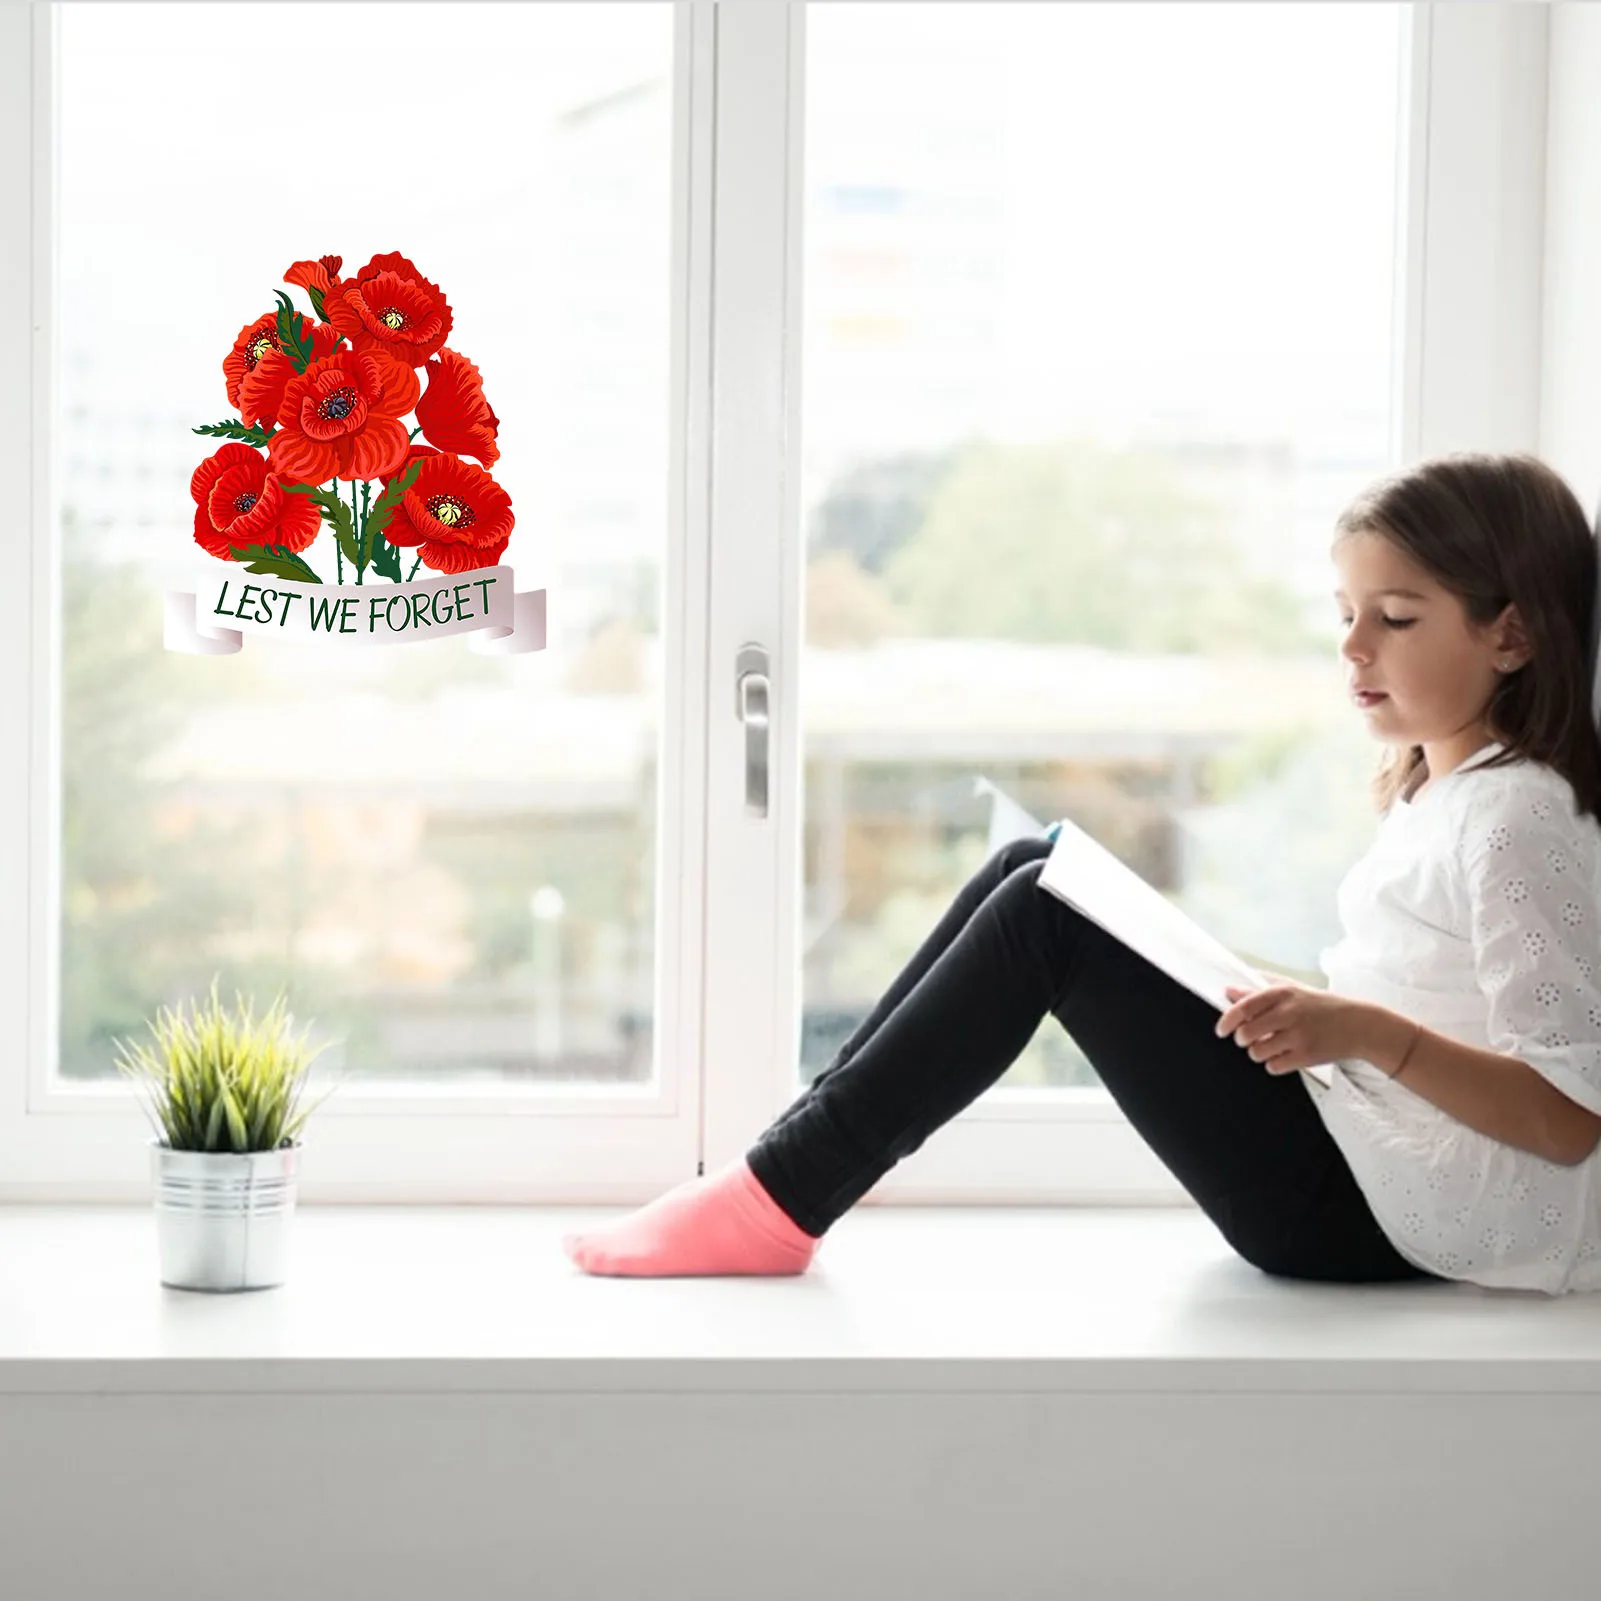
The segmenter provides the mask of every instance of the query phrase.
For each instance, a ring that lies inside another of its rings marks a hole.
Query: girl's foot
[[[717,1173],[687,1181],[615,1224],[562,1238],[563,1249],[580,1268],[591,1274],[614,1276],[794,1275],[806,1271],[820,1242],[793,1222],[767,1193],[742,1157]]]

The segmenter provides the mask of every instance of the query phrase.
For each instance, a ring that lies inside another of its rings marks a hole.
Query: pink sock
[[[713,1175],[688,1180],[617,1223],[584,1233],[563,1236],[563,1249],[580,1268],[591,1274],[625,1276],[795,1275],[805,1271],[821,1241],[797,1226],[767,1193],[742,1157]]]

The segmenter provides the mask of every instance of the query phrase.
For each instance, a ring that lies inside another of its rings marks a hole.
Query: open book
[[[1226,984],[1259,990],[1276,981],[1230,951],[1069,819],[1064,821],[1038,883],[1222,1012],[1233,1004],[1225,994]],[[1306,1069],[1325,1086],[1329,1083],[1329,1065]]]

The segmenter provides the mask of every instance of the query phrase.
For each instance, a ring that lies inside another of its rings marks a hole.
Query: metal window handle
[[[745,812],[748,817],[765,818],[768,814],[769,730],[769,656],[765,649],[754,643],[745,643],[736,655],[736,712],[745,729]]]

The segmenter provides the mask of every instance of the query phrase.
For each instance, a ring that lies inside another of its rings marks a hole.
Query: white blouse
[[[1525,760],[1485,771],[1481,765],[1504,748],[1492,743],[1409,801],[1395,800],[1369,849],[1346,874],[1336,896],[1344,937],[1319,954],[1329,991],[1380,1004],[1462,1042],[1516,1056],[1581,1105],[1601,1115],[1601,824],[1577,809],[1572,787],[1552,767]],[[1601,1150],[1567,1168],[1478,1133],[1362,1059],[1336,1062],[1327,1086],[1309,1072],[1299,1074],[1384,1231],[1403,1257],[1439,1275],[1491,1287],[1537,1289],[1552,1294],[1601,1288]]]

